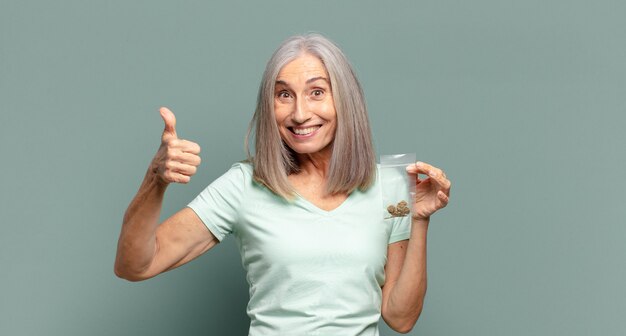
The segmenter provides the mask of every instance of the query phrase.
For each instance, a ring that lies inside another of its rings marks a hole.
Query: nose
[[[309,109],[304,99],[297,99],[296,103],[294,107],[294,110],[291,115],[291,118],[293,122],[298,124],[302,124],[311,119],[311,114]]]

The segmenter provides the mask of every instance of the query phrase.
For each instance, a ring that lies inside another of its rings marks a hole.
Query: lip
[[[292,127],[288,127],[289,131],[289,132],[293,138],[298,139],[307,139],[312,137],[317,134],[319,130],[324,126],[322,125],[310,125],[310,126],[303,127],[305,126]],[[310,128],[312,127],[318,127],[316,130],[308,134],[304,135],[297,134],[292,131],[292,129],[303,129]]]

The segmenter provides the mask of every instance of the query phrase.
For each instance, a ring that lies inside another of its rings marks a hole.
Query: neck
[[[305,175],[323,177],[321,178],[326,179],[329,167],[332,151],[330,146],[320,151],[315,153],[303,154],[298,154],[298,161],[300,170],[300,174],[304,173]]]

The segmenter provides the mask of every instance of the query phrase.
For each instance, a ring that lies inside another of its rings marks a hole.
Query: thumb
[[[162,136],[162,140],[172,139],[172,138],[176,140],[177,136],[175,128],[176,124],[176,120],[175,116],[172,111],[165,107],[161,107],[159,110],[161,116],[163,120],[165,125],[164,130]]]

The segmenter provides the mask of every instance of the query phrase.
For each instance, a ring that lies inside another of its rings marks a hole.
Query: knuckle
[[[172,151],[172,152],[169,157],[170,160],[173,161],[180,161],[181,159],[181,154],[177,151]]]
[[[176,146],[177,139],[167,139],[165,142],[166,148],[167,146],[168,151],[172,149],[173,147],[177,147]]]

